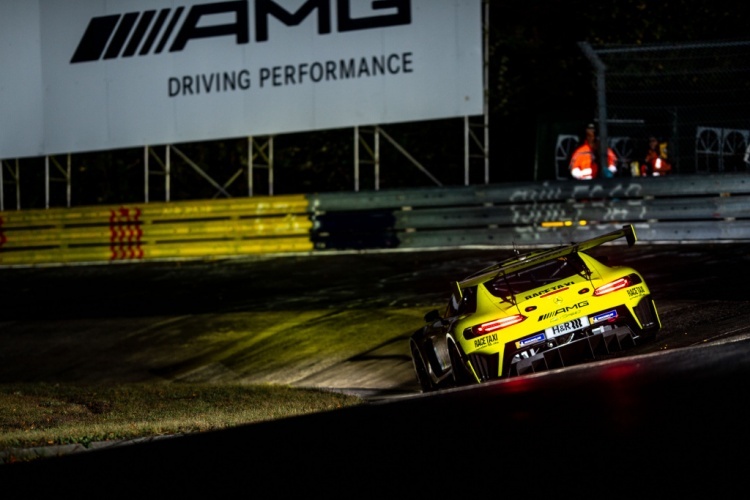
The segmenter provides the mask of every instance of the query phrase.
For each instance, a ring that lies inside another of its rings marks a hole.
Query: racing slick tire
[[[430,392],[436,389],[429,374],[427,366],[421,353],[416,346],[412,344],[411,349],[411,354],[413,366],[418,382],[422,392]]]

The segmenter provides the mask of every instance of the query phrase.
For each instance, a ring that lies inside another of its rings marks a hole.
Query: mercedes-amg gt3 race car
[[[414,370],[423,392],[537,372],[576,364],[653,339],[662,326],[650,291],[642,275],[630,267],[618,266],[609,267],[587,253],[590,249],[623,237],[631,247],[637,241],[633,225],[626,225],[621,229],[582,242],[519,254],[493,265],[452,284],[452,292],[447,306],[442,314],[436,309],[425,314],[426,325],[413,333],[409,341]]]

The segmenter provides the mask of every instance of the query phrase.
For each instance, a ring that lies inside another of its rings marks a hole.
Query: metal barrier
[[[567,180],[536,183],[517,183],[417,190],[394,190],[370,193],[343,193],[319,194],[310,200],[315,210],[314,241],[317,249],[361,248],[365,245],[378,248],[423,248],[427,247],[552,245],[587,239],[598,233],[611,231],[626,223],[634,223],[640,240],[653,243],[672,242],[705,242],[750,241],[750,176],[744,173],[698,176],[619,178],[584,181]]]
[[[106,206],[9,212],[0,212],[0,265],[23,265],[86,262],[127,261],[180,258],[201,258],[251,254],[308,251],[312,249],[309,235],[312,224],[308,212],[308,203],[304,195],[285,196]]]
[[[730,174],[604,179],[592,181],[551,181],[539,183],[523,183],[259,197],[8,212],[0,212],[0,266],[133,261],[156,259],[202,259],[247,255],[348,250],[444,248],[482,246],[512,247],[553,245],[584,240],[627,224],[635,225],[639,240],[650,243],[750,242],[750,174]]]

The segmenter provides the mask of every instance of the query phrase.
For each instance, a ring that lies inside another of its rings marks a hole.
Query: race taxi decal
[[[485,348],[498,343],[498,336],[496,332],[492,334],[483,336],[474,340],[474,348],[477,349]]]
[[[528,300],[532,298],[537,297],[544,296],[548,294],[562,292],[570,286],[575,283],[572,281],[565,283],[553,286],[526,296],[525,295],[524,300]]]
[[[638,297],[646,293],[645,292],[645,291],[643,287],[644,286],[638,285],[627,290],[627,295],[628,293],[629,298]]]

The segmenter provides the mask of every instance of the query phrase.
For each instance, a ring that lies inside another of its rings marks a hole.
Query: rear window
[[[493,296],[504,298],[553,283],[582,273],[586,269],[583,261],[576,253],[567,256],[545,262],[537,266],[507,275],[501,275],[484,285]]]
[[[462,290],[462,297],[461,301],[457,303],[454,296],[452,295],[449,301],[448,310],[446,314],[447,317],[452,317],[464,314],[467,314],[476,312],[476,306],[477,302],[476,297],[477,286],[469,287]]]

